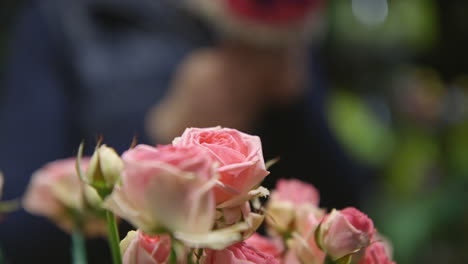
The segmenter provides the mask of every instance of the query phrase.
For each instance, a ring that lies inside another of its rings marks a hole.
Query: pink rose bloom
[[[295,205],[312,204],[318,207],[320,198],[318,190],[312,185],[301,181],[296,179],[281,179],[277,182],[276,187],[274,192],[272,192],[271,199],[275,199],[283,201],[289,201]]]
[[[100,200],[95,190],[81,182],[75,168],[75,158],[68,158],[70,159],[59,160],[49,163],[34,173],[23,199],[23,206],[28,213],[47,217],[54,221],[63,229],[70,232],[75,228],[75,223],[79,221],[84,223],[84,231],[89,235],[93,235],[105,233],[106,227],[105,220],[94,214],[99,207]],[[82,159],[82,171],[89,165],[89,159]],[[77,212],[77,214],[71,214],[72,211]],[[74,218],[79,216],[81,219]]]
[[[171,249],[171,240],[169,236],[165,235],[157,236],[151,236],[147,235],[140,231],[130,231],[125,238],[121,241],[120,245],[123,257],[122,258],[123,264],[159,264],[168,263],[170,255]]]
[[[201,264],[249,264],[279,264],[279,261],[273,256],[262,252],[250,246],[244,242],[240,242],[226,248],[222,250],[206,250],[200,261]]]
[[[186,129],[182,136],[174,140],[174,145],[181,146],[200,146],[209,152],[213,159],[220,163],[218,170],[220,174],[220,184],[225,187],[215,187],[216,204],[219,205],[233,199],[239,198],[239,196],[245,195],[255,187],[260,184],[269,173],[266,169],[263,156],[260,138],[237,131],[239,130],[217,127],[212,128],[190,128]],[[246,202],[244,200],[239,200],[236,205]],[[229,205],[234,207],[234,204]]]
[[[354,208],[349,207],[341,211],[333,210],[330,214],[326,216],[320,227],[318,238],[318,243],[323,250],[334,260],[336,260],[351,254],[355,253],[360,250],[367,247],[372,241],[375,231],[373,223],[365,214]]]
[[[387,252],[387,251],[384,244],[380,242],[375,242],[368,246],[365,251],[364,257],[362,257],[358,264],[395,264],[395,262],[393,262],[389,256],[389,252]]]
[[[116,185],[109,199],[106,200],[106,206],[116,214],[132,223],[136,227],[149,234],[157,234],[163,231],[175,231],[184,233],[201,234],[208,232],[212,229],[215,217],[215,204],[212,188],[215,184],[214,177],[213,161],[204,149],[194,146],[158,146],[157,148],[145,145],[139,145],[134,148],[125,152],[122,156],[124,163],[124,169],[121,176],[122,186]]]
[[[270,239],[262,236],[257,233],[255,233],[249,237],[245,242],[248,245],[253,247],[261,252],[268,254],[280,260],[283,249],[283,245],[282,247],[281,241],[275,240]]]

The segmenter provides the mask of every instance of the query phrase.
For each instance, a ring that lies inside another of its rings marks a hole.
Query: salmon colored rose
[[[340,211],[334,210],[323,220],[318,231],[318,243],[323,250],[334,260],[336,260],[357,252],[365,248],[371,244],[375,230],[372,220],[366,215],[355,208],[350,207]]]
[[[380,242],[375,242],[368,246],[365,251],[364,257],[362,257],[358,264],[395,264],[397,263],[393,262],[389,256],[390,255],[388,251],[387,251],[384,243]]]
[[[268,238],[262,236],[257,233],[254,233],[253,235],[248,238],[245,242],[247,244],[253,247],[261,252],[271,255],[277,259],[279,260],[281,259],[281,255],[283,251],[283,246],[281,242],[281,241]]]
[[[205,250],[204,254],[199,262],[202,264],[220,264],[218,263],[227,264],[279,264],[279,261],[273,256],[266,253],[260,251],[250,246],[244,242],[241,242],[230,246],[222,250]]]
[[[104,234],[106,229],[106,224],[104,220],[101,216],[95,214],[100,206],[100,200],[97,193],[90,187],[82,183],[76,171],[76,165],[74,157],[49,163],[34,173],[23,200],[23,206],[25,210],[32,214],[48,217],[63,229],[69,232],[78,227],[74,224],[78,222],[84,223],[84,231],[89,235]],[[82,159],[82,171],[89,165],[89,158]]]
[[[170,256],[171,248],[171,240],[169,236],[165,235],[158,236],[160,235],[151,236],[147,235],[140,231],[130,231],[125,238],[121,241],[120,246],[122,254],[122,258],[123,264],[163,264],[168,262]]]
[[[211,128],[190,128],[186,129],[182,136],[174,140],[173,144],[177,146],[197,146],[201,147],[210,153],[211,157],[220,164],[218,171],[220,173],[219,186],[215,188],[216,205],[229,203],[229,207],[242,204],[247,199],[239,199],[239,197],[248,196],[248,192],[259,185],[262,181],[269,173],[266,169],[263,156],[261,142],[259,137],[246,134],[234,129],[216,127]]]

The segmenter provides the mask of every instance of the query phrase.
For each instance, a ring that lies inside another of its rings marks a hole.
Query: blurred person
[[[168,143],[188,126],[208,127],[218,125],[240,129],[260,136],[264,146],[265,161],[280,156],[280,161],[271,168],[272,173],[265,181],[266,187],[273,187],[276,179],[294,177],[313,183],[322,193],[322,206],[341,208],[350,205],[357,205],[366,188],[369,171],[352,161],[340,148],[331,134],[324,115],[325,87],[318,65],[318,52],[310,47],[304,39],[271,45],[265,45],[239,37],[227,37],[209,23],[171,1],[153,0],[132,1],[128,0],[42,0],[29,2],[21,12],[11,45],[8,67],[5,97],[0,106],[0,167],[6,176],[4,196],[8,199],[20,197],[24,192],[32,172],[47,162],[60,158],[74,156],[80,141],[84,139],[90,151],[98,135],[103,135],[106,143],[121,152],[127,150],[134,135],[142,144]],[[46,220],[20,211],[10,215],[0,225],[0,245],[12,263],[44,262],[51,263],[69,263],[69,238]],[[90,241],[88,245],[89,263],[104,263],[108,260],[107,245],[101,241]]]

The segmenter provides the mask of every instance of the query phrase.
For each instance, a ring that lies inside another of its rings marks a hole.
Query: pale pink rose
[[[279,261],[273,256],[266,253],[260,251],[250,246],[244,242],[241,242],[230,246],[222,250],[214,250],[206,249],[201,259],[200,263],[203,264],[263,264],[279,264]]]
[[[358,264],[395,264],[397,263],[393,262],[389,256],[390,255],[385,246],[384,243],[380,242],[375,242],[368,246],[365,251],[364,257],[362,257]]]
[[[69,232],[76,228],[75,223],[78,221],[84,223],[84,231],[89,235],[93,235],[105,233],[106,227],[105,220],[94,213],[99,209],[99,198],[97,193],[90,187],[85,185],[80,179],[76,171],[75,157],[70,159],[59,160],[49,163],[34,173],[23,199],[23,206],[28,213],[47,217],[52,220],[63,229]],[[89,162],[88,158],[82,159],[82,171],[88,166]]]
[[[105,206],[121,217],[129,221],[136,227],[149,234],[156,234],[165,231],[175,231],[194,234],[202,234],[211,230],[213,226],[215,217],[215,206],[212,188],[215,184],[213,162],[211,158],[204,149],[194,146],[172,146],[172,145],[153,147],[145,145],[139,145],[134,148],[125,152],[122,157],[124,162],[124,169],[121,176],[122,186],[116,185],[113,192],[106,201]]]
[[[276,187],[274,192],[272,192],[271,199],[275,199],[283,201],[290,201],[295,205],[310,204],[318,206],[320,198],[318,190],[312,185],[301,181],[296,179],[281,179],[277,182]]]
[[[318,238],[318,243],[323,250],[333,259],[336,260],[351,254],[355,253],[369,245],[372,241],[373,236],[375,232],[374,226],[372,220],[368,218],[365,214],[354,208],[350,207],[340,211],[334,210],[328,215],[324,219],[320,226]]]
[[[279,260],[284,249],[284,248],[281,242],[282,241],[272,239],[265,237],[262,236],[257,233],[253,233],[246,241],[245,239],[245,243],[264,253],[266,253],[273,256]]]
[[[276,189],[272,191],[271,196],[268,202],[267,207],[269,217],[267,219],[268,224],[276,230],[282,233],[292,231],[293,225],[296,218],[298,210],[303,207],[306,207],[318,210],[319,200],[319,194],[316,188],[313,186],[304,182],[294,179],[288,180],[280,179],[276,185]]]
[[[171,238],[167,235],[160,235],[150,236],[138,230],[139,231],[130,231],[125,238],[121,241],[120,245],[122,253],[122,258],[123,264],[163,264],[168,263],[171,250]]]
[[[259,137],[246,134],[234,129],[216,127],[211,128],[190,128],[186,129],[182,136],[174,140],[174,145],[183,146],[200,146],[207,150],[210,154],[220,165],[218,171],[220,174],[220,182],[225,187],[215,187],[216,204],[218,205],[245,195],[255,187],[260,184],[269,173],[266,169],[263,157],[261,142]],[[241,199],[238,203],[238,205],[246,201]]]

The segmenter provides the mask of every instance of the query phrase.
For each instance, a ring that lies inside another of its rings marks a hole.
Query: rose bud
[[[318,245],[330,256],[332,260],[337,260],[351,255],[370,245],[375,231],[373,223],[365,214],[354,208],[350,207],[342,210],[334,210],[324,218],[317,231],[316,237]]]
[[[120,175],[123,169],[124,164],[119,155],[115,151],[114,149],[110,148],[105,145],[101,145],[103,146],[97,147],[90,161],[89,167],[86,174],[87,178],[87,182],[96,189],[103,199],[112,191],[114,186],[120,179]]]
[[[244,242],[241,242],[230,246],[222,250],[216,250],[206,249],[200,261],[201,264],[216,264],[220,263],[227,264],[279,264],[279,261],[273,256],[266,253],[260,251],[250,246]]]
[[[161,235],[149,236],[138,230],[139,231],[130,231],[124,239],[120,243],[123,264],[159,264],[168,263],[171,251],[171,238],[167,235]]]

